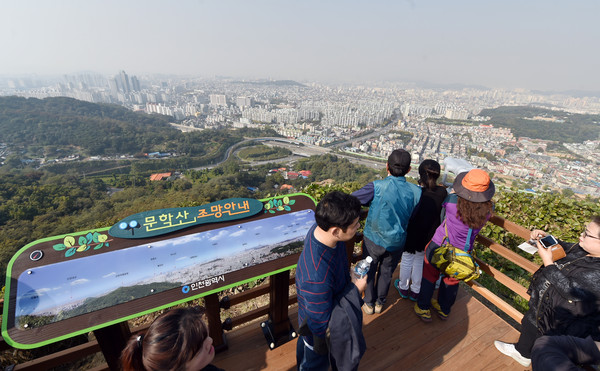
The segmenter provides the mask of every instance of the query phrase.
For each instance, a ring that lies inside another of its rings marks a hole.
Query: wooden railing
[[[495,253],[514,263],[529,272],[534,273],[540,266],[507,248],[483,236],[478,235],[476,241],[489,248]],[[478,283],[472,281],[467,283],[476,291],[498,308],[519,323],[524,315],[492,292]],[[523,298],[528,301],[529,299],[526,288],[498,270],[477,258],[477,261],[483,271],[496,280]],[[526,240],[530,239],[530,231],[523,227],[500,217],[494,216],[489,222],[501,227],[511,233]]]
[[[205,296],[205,303],[208,325],[216,349],[227,349],[226,332],[232,328],[266,316],[272,321],[275,334],[282,342],[286,341],[288,327],[287,310],[289,305],[295,304],[298,298],[294,295],[289,295],[289,286],[294,285],[295,281],[290,275],[290,271],[285,271],[269,277],[268,281],[261,285],[234,295],[219,298],[217,293]],[[79,345],[20,364],[7,366],[12,370],[18,371],[46,369],[56,367],[79,360],[85,357],[101,351],[105,354],[105,358],[114,357],[105,363],[92,369],[94,371],[116,369],[114,365],[116,354],[111,354],[100,347],[97,340],[92,340],[86,343]],[[493,252],[502,256],[531,273],[535,272],[539,266],[507,248],[479,234],[476,241],[490,248]],[[468,282],[472,288],[498,308],[516,321],[521,322],[523,314],[477,282]],[[528,301],[529,297],[524,287],[495,268],[478,259],[481,269],[487,274]],[[269,293],[269,304],[222,321],[221,316],[221,310],[247,302]],[[489,222],[501,227],[507,231],[524,239],[529,239],[529,230],[500,217],[493,217]],[[355,245],[362,241],[362,236],[358,235],[346,244],[350,262],[355,262],[361,258],[360,246],[355,250]],[[148,325],[130,329],[127,322],[122,322],[116,331],[123,331],[125,336],[145,331]],[[0,343],[0,351],[5,351],[11,349],[1,338]]]

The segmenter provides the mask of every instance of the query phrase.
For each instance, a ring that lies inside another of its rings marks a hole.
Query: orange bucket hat
[[[469,171],[461,173],[457,176],[453,184],[453,189],[457,195],[469,201],[476,202],[485,202],[491,200],[491,199],[495,193],[495,187],[488,174],[483,169],[473,169]]]

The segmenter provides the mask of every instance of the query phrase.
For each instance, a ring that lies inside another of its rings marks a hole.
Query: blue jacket
[[[384,179],[375,181],[352,194],[358,197],[363,205],[370,203],[369,211],[363,234],[373,242],[389,251],[397,251],[404,247],[408,222],[419,201],[422,192],[420,186],[407,182],[405,177],[388,176]],[[369,189],[373,190],[370,196]]]

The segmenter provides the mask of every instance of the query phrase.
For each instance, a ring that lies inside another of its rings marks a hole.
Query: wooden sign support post
[[[280,345],[296,337],[297,335],[289,319],[288,314],[289,290],[289,280],[290,278],[289,271],[285,271],[276,274],[270,277],[270,294],[269,317],[267,321],[260,323],[268,345],[271,350]]]
[[[222,323],[220,317],[220,305],[218,295],[216,292],[205,297],[206,316],[208,324],[209,333],[213,341],[213,346],[217,352],[225,350],[228,348],[226,339],[223,330]]]
[[[121,369],[120,357],[122,352],[131,336],[131,333],[127,322],[122,322],[110,326],[95,330],[93,332],[96,338],[110,370],[117,371]]]

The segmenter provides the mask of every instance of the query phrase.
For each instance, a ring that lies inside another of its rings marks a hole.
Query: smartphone
[[[548,248],[550,247],[558,244],[558,242],[555,237],[551,235],[547,235],[539,240],[543,247],[547,249]]]

